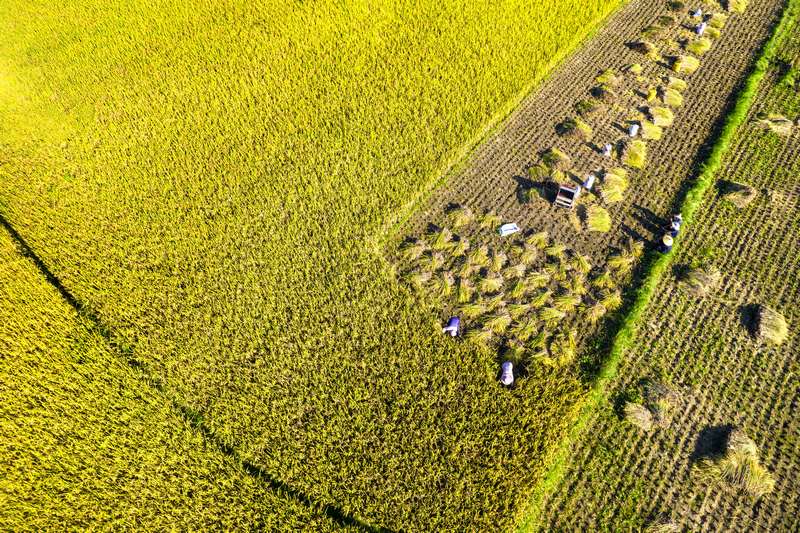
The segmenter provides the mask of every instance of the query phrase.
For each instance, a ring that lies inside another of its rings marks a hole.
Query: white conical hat
[[[669,246],[673,244],[673,239],[670,235],[666,234],[668,235],[664,235],[662,239],[663,244]]]

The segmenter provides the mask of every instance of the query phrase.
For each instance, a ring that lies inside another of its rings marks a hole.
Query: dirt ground
[[[529,179],[527,169],[539,162],[539,153],[556,146],[572,157],[571,171],[582,179],[590,172],[619,165],[619,161],[609,162],[594,147],[625,139],[625,121],[641,118],[640,108],[648,105],[641,91],[648,86],[658,84],[663,76],[677,75],[668,68],[668,59],[675,54],[666,43],[686,35],[693,22],[686,9],[673,13],[663,0],[634,0],[614,15],[600,31],[572,56],[515,111],[505,124],[471,155],[462,170],[451,176],[446,185],[437,190],[410,223],[403,236],[420,234],[432,223],[440,222],[445,208],[451,204],[465,205],[477,210],[493,209],[507,221],[516,221],[521,227],[537,231],[548,231],[552,237],[581,253],[600,259],[606,257],[609,247],[620,245],[628,234],[638,239],[650,239],[669,217],[670,211],[690,182],[697,165],[702,159],[702,150],[723,114],[735,88],[749,69],[755,53],[765,39],[780,10],[780,0],[752,2],[744,14],[732,16],[694,74],[682,77],[689,83],[684,93],[684,105],[675,110],[675,125],[665,130],[662,140],[648,142],[648,163],[643,170],[629,172],[630,186],[622,202],[611,205],[612,230],[605,234],[576,232],[565,210],[554,207],[544,200],[526,204],[520,201],[520,189],[538,185]],[[594,129],[591,140],[584,142],[559,136],[555,128],[562,120],[575,115],[574,105],[589,96],[599,74],[607,68],[621,74],[628,65],[642,64],[641,80],[631,73],[624,74],[622,82],[615,90],[619,97],[606,110],[586,120]],[[661,15],[673,15],[678,23],[651,41],[662,51],[663,61],[653,62],[626,45],[640,39],[643,29],[655,23]],[[712,4],[702,3],[707,13],[722,11]]]
[[[697,39],[692,30],[698,21],[690,16],[689,7],[674,11],[662,0],[634,0],[610,18],[606,25],[530,96],[508,119],[428,200],[399,235],[400,240],[424,236],[433,227],[447,227],[445,212],[454,205],[465,206],[477,212],[496,211],[504,222],[516,222],[527,233],[546,231],[552,243],[564,245],[570,253],[585,255],[594,267],[593,275],[603,271],[608,256],[622,249],[629,240],[643,241],[653,247],[693,178],[742,78],[749,72],[754,58],[781,10],[780,0],[752,3],[744,14],[731,14],[709,51],[701,57],[700,69],[690,75],[677,75],[670,67],[674,58],[683,53],[686,44]],[[647,102],[648,91],[664,86],[670,75],[686,81],[682,106],[674,108],[674,124],[664,129],[662,139],[647,141],[647,164],[639,170],[625,166],[618,152],[606,159],[598,149],[605,144],[621,145],[627,141],[628,124],[648,118],[650,106],[666,106],[659,98]],[[557,187],[552,180],[531,175],[530,168],[541,165],[543,152],[556,147],[572,159],[562,183],[580,183],[591,171],[600,177],[607,168],[624,167],[628,172],[629,187],[620,202],[606,204],[598,193],[603,181],[599,178],[592,195],[583,194],[582,202],[572,211],[551,205]],[[576,117],[575,104],[590,97],[598,85],[597,76],[611,68],[619,80],[611,87],[616,96],[598,112],[584,118],[593,130],[589,139],[559,135],[558,126],[567,118]],[[586,203],[604,205],[612,219],[611,230],[605,233],[586,231]],[[586,325],[580,313],[569,316],[560,324],[561,331],[579,325],[577,334],[580,345],[601,329]],[[630,45],[645,38],[656,46],[661,58],[647,57]],[[724,11],[718,4],[701,3],[706,17]],[[481,236],[476,241],[499,247],[497,238]],[[629,278],[617,280],[629,295],[633,287]],[[660,24],[657,34],[643,37],[644,28]],[[637,63],[643,69],[637,74],[628,69]],[[665,15],[674,19],[670,25],[662,20]],[[596,362],[600,352],[589,357]],[[477,236],[468,236],[475,245]]]
[[[622,420],[611,402],[598,412],[572,453],[571,469],[547,506],[545,529],[552,531],[637,529],[657,522],[672,522],[679,531],[798,531],[800,527],[800,486],[796,477],[800,458],[800,346],[797,339],[798,315],[800,225],[800,131],[785,138],[757,127],[759,114],[778,113],[794,120],[800,112],[799,90],[779,86],[780,71],[775,65],[762,83],[757,100],[729,151],[716,188],[708,194],[686,235],[673,272],[661,284],[643,319],[644,325],[613,386],[612,398],[623,398],[639,388],[640,379],[657,379],[677,392],[674,418],[665,427],[645,432]],[[703,481],[694,469],[695,462],[716,452],[734,428],[742,429],[758,446],[760,460],[776,481],[774,490],[759,500],[726,484]],[[782,345],[771,345],[754,338],[753,312],[757,305],[765,305],[785,315],[790,335]],[[722,274],[718,289],[702,300],[686,291],[679,282],[688,267],[715,265]],[[757,193],[749,205],[739,209],[721,197],[730,181],[750,185]],[[800,44],[795,38],[779,57],[800,59]]]

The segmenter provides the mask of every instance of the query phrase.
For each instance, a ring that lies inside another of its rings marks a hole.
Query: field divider
[[[463,170],[476,150],[495,133],[504,126],[523,101],[537,90],[541,83],[566,61],[574,52],[595,36],[609,18],[631,0],[616,0],[616,4],[609,7],[607,12],[597,17],[591,24],[589,30],[585,33],[576,35],[568,44],[552,57],[538,73],[519,91],[504,104],[459,148],[432,174],[436,177],[428,182],[407,202],[403,205],[374,233],[368,239],[368,243],[373,250],[381,256],[381,251],[390,240],[396,236],[414,214],[429,200],[433,193],[448,182],[452,176]]]
[[[637,333],[638,323],[652,296],[680,246],[682,235],[675,239],[673,249],[664,255],[651,251],[644,270],[643,281],[636,291],[634,301],[628,312],[623,318],[612,342],[609,354],[600,368],[582,405],[577,419],[552,455],[549,469],[531,497],[528,505],[521,518],[517,532],[526,533],[540,530],[541,515],[548,497],[560,486],[565,474],[570,453],[574,444],[584,432],[591,417],[602,402],[608,400],[608,385],[617,375],[622,357],[632,344]],[[733,108],[726,116],[708,157],[700,167],[697,179],[686,193],[679,207],[684,220],[684,228],[690,224],[706,193],[712,185],[738,128],[743,124],[755,98],[760,83],[765,75],[781,41],[788,35],[795,23],[800,0],[788,0],[780,20],[763,46],[760,53],[736,98]]]
[[[288,485],[270,474],[260,467],[241,457],[236,449],[222,442],[204,422],[201,414],[168,394],[162,381],[148,371],[145,365],[135,357],[131,348],[126,347],[115,341],[113,332],[102,320],[96,312],[78,300],[63,284],[2,214],[0,214],[0,226],[6,230],[16,245],[21,255],[32,262],[37,269],[77,314],[89,322],[85,325],[102,337],[111,352],[117,354],[140,378],[145,384],[153,389],[169,403],[174,412],[194,430],[198,432],[221,453],[227,456],[240,466],[246,474],[267,485],[270,489],[288,499],[294,500],[311,509],[325,515],[338,525],[372,533],[390,532],[386,528],[375,526],[360,518],[350,514],[331,504],[317,502],[306,494]]]

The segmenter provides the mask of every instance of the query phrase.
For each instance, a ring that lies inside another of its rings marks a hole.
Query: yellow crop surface
[[[90,322],[77,314],[37,270],[34,263],[16,250],[8,233],[0,227],[0,277],[3,281],[0,308],[0,457],[3,475],[0,481],[0,530],[86,530],[100,525],[112,530],[235,530],[267,528],[336,530],[338,524],[259,482],[178,416],[167,399],[147,385],[106,343]]]
[[[0,10],[0,212],[80,303],[93,311],[121,347],[164,383],[165,394],[199,414],[218,440],[289,486],[375,524],[406,531],[509,528],[541,471],[548,445],[561,435],[581,385],[575,375],[540,370],[508,392],[497,386],[495,363],[478,356],[469,346],[445,341],[429,313],[392,275],[375,244],[391,222],[402,218],[412,200],[430,188],[446,168],[620,1],[594,0],[473,2],[464,0],[267,2],[261,1],[57,2],[6,0]]]

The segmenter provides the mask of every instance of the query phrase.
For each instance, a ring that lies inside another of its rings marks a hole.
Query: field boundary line
[[[82,321],[84,325],[100,335],[106,343],[110,351],[120,357],[139,377],[148,386],[152,388],[169,403],[176,415],[189,424],[192,429],[198,432],[221,453],[231,459],[242,468],[245,473],[263,483],[280,496],[293,500],[315,511],[325,515],[335,523],[343,527],[353,527],[366,532],[390,532],[387,528],[375,526],[358,517],[348,514],[334,505],[315,501],[311,497],[269,474],[264,469],[241,457],[235,448],[220,441],[213,432],[203,422],[202,415],[168,394],[162,381],[157,377],[150,374],[143,363],[134,357],[132,349],[122,346],[114,340],[114,336],[111,329],[105,325],[96,312],[78,300],[53,273],[4,216],[0,212],[0,226],[6,230],[15,244],[21,256],[31,261],[37,269],[76,313],[89,322]]]
[[[429,200],[433,193],[446,184],[450,179],[467,165],[472,155],[495,133],[507,124],[509,120],[525,99],[535,92],[545,80],[551,76],[578,49],[595,36],[608,20],[612,16],[632,0],[616,0],[617,4],[609,7],[607,12],[592,21],[588,31],[583,34],[579,34],[565,47],[548,61],[544,68],[507,101],[460,147],[433,173],[435,177],[424,185],[404,204],[368,239],[374,250],[379,254],[382,249],[405,225],[412,216]]]
[[[620,361],[633,342],[638,329],[638,323],[664,273],[671,264],[683,237],[679,235],[672,250],[664,255],[651,251],[642,283],[636,291],[634,301],[614,337],[608,357],[602,365],[582,406],[577,419],[552,456],[550,468],[534,492],[517,528],[518,533],[526,533],[541,530],[540,522],[545,502],[561,483],[566,472],[568,458],[574,444],[584,432],[591,417],[601,402],[608,399],[608,385],[617,375]],[[734,137],[739,127],[743,124],[778,46],[795,24],[796,12],[800,0],[787,0],[779,20],[758,55],[737,96],[733,107],[723,120],[722,127],[705,162],[701,164],[696,181],[685,194],[680,209],[686,225],[690,224],[707,191],[711,186]]]

